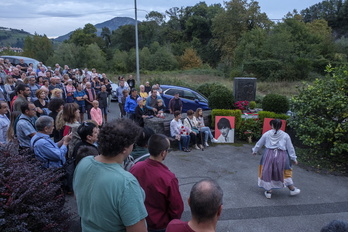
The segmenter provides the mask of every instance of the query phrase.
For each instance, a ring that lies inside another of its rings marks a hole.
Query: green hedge
[[[260,121],[262,121],[263,124],[264,118],[271,118],[287,120],[290,116],[289,116],[285,114],[278,114],[273,112],[267,111],[259,111],[258,113],[258,117]]]
[[[215,116],[234,116],[235,118],[235,129],[238,130],[240,128],[242,120],[241,115],[242,117],[242,113],[241,110],[237,109],[238,110],[234,110],[218,109],[213,109],[211,112],[212,122],[212,126],[214,129],[215,123]]]

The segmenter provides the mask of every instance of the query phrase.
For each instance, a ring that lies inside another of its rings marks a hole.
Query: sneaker
[[[194,149],[200,150],[200,149],[197,145],[197,143],[194,147],[196,148]]]
[[[207,147],[209,147],[209,145],[206,141],[204,145]]]
[[[199,144],[200,149],[204,150],[204,146],[201,144]]]
[[[217,143],[218,141],[218,140],[214,138],[210,141],[213,143]]]
[[[295,187],[294,190],[290,190],[290,194],[291,196],[298,195],[300,193],[300,189],[299,189]]]
[[[271,193],[267,191],[264,192],[264,193],[267,199],[271,199]]]

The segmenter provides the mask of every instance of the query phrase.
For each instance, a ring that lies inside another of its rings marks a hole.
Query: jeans
[[[204,133],[204,141],[207,142],[208,142],[208,138],[212,139],[214,138],[209,127],[202,127],[200,128],[202,133]]]
[[[188,135],[181,135],[179,143],[179,149],[182,150],[184,149],[182,148],[187,148],[187,149],[189,148],[190,140],[190,136]]]

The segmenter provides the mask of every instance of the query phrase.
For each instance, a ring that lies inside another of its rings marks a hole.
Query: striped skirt
[[[290,158],[287,151],[276,149],[270,149],[266,148],[260,162],[258,176],[258,186],[266,190],[277,189],[285,187],[293,184],[292,177],[292,170],[291,165]]]

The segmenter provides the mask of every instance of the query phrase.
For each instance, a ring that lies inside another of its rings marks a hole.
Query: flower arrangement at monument
[[[236,108],[237,108],[243,111],[244,110],[246,110],[249,104],[249,102],[247,101],[236,101],[238,102],[234,102],[236,103],[234,104]]]

